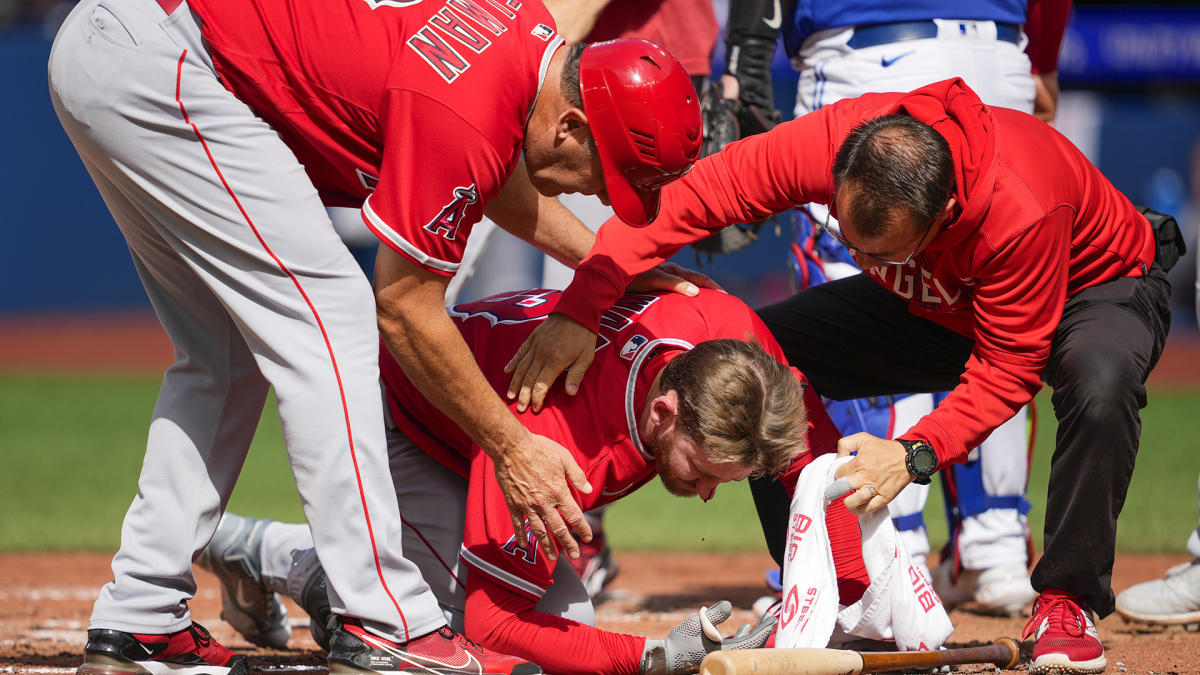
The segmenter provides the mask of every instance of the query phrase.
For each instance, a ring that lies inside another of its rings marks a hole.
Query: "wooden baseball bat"
[[[846,650],[811,648],[748,649],[713,652],[705,657],[701,665],[700,675],[856,675],[897,670],[919,670],[951,665],[989,663],[1003,669],[1010,669],[1020,661],[1019,643],[1011,638],[1002,638],[987,646],[926,651],[896,652],[857,652]]]

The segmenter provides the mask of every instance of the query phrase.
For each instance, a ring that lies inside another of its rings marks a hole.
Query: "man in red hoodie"
[[[536,408],[552,380],[568,366],[567,392],[575,391],[589,363],[596,317],[619,295],[630,277],[725,224],[757,219],[808,202],[828,204],[842,228],[834,233],[867,273],[813,288],[759,312],[792,362],[824,396],[837,399],[952,388],[946,400],[897,441],[858,434],[840,440],[839,452],[859,455],[842,470],[856,491],[845,503],[859,513],[882,508],[906,485],[956,462],[1038,391],[1043,380],[1052,387],[1059,429],[1048,489],[1044,553],[1031,578],[1039,597],[1026,631],[1037,639],[1032,672],[1102,672],[1107,665],[1091,614],[1107,615],[1113,608],[1111,581],[1116,522],[1134,467],[1147,375],[1159,357],[1169,325],[1167,270],[1178,256],[1177,226],[1159,214],[1143,215],[1064,137],[1029,114],[985,106],[962,81],[954,78],[907,93],[870,94],[840,102],[733,145],[700,163],[678,184],[665,189],[661,215],[651,228],[636,229],[608,223],[549,321],[536,331],[508,365],[514,374],[508,395]],[[786,514],[780,486],[760,483],[756,489],[777,494]]]

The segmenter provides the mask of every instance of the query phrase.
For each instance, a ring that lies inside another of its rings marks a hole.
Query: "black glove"
[[[717,153],[730,143],[742,138],[738,115],[740,106],[737,100],[723,98],[719,84],[709,83],[702,93],[700,99],[703,127],[701,157]]]
[[[725,72],[738,80],[739,96],[737,100],[724,99],[719,86],[710,86],[702,93],[701,102],[704,123],[704,143],[701,157],[716,153],[735,140],[770,130],[780,121],[781,115],[774,107],[771,67],[785,5],[789,16],[794,7],[786,0],[731,0],[727,32]],[[768,218],[757,222],[731,225],[690,245],[698,252],[711,255],[735,252],[753,243]]]
[[[727,44],[727,56],[726,73],[735,77],[738,81],[739,99],[744,105],[774,112],[774,96],[771,72],[771,65],[775,49],[775,42],[753,37],[746,37],[738,44]]]
[[[753,628],[748,624],[741,627],[732,637],[716,640],[709,636],[702,624],[701,616],[705,616],[710,624],[710,629],[715,631],[715,625],[724,622],[731,614],[731,602],[722,601],[710,608],[701,608],[700,613],[687,619],[670,632],[665,640],[647,640],[642,658],[640,674],[645,675],[677,675],[696,672],[705,656],[711,651],[760,648],[764,646],[774,627],[776,620],[772,614],[764,615]]]
[[[778,122],[778,113],[775,109],[771,72],[771,66],[785,11],[789,18],[794,10],[794,5],[784,0],[730,0],[726,44],[725,73],[736,78],[739,86],[739,100],[747,110],[758,109],[767,120],[773,116]],[[744,136],[766,130],[761,128],[756,130],[744,129]]]
[[[704,90],[701,96],[701,106],[703,125],[702,157],[717,153],[729,144],[743,137],[739,116],[743,107],[738,100],[723,98],[719,84],[711,83]],[[760,221],[756,223],[731,225],[691,244],[696,251],[710,255],[730,253],[744,248],[756,240],[758,231],[766,221]]]

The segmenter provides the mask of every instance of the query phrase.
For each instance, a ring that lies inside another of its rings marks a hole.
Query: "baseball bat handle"
[[[1002,669],[1011,669],[1019,660],[1019,644],[1011,638],[1002,638],[991,644],[983,646],[918,652],[860,653],[863,659],[863,673],[873,673],[897,670],[932,668],[948,665],[957,665],[981,663],[991,663]]]
[[[756,675],[857,675],[863,671],[863,660],[860,654],[854,651],[819,648],[789,648],[785,649],[757,649],[718,651],[708,654],[701,663],[700,675],[744,675],[752,673]]]

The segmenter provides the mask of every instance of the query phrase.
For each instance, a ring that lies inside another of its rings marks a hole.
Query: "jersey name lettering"
[[[518,9],[521,5],[520,1],[515,3],[508,1],[502,3],[497,0],[488,0],[488,3],[510,19],[516,18],[516,14],[511,10]]]
[[[485,31],[497,36],[509,29],[496,13],[510,21],[516,18],[515,10],[521,7],[519,0],[485,0],[492,10],[485,9],[482,0],[446,0],[444,7],[428,19],[426,23],[405,41],[445,82],[452,83],[471,66],[470,62],[445,38],[450,38],[477,54],[481,54],[493,43],[484,35]],[[380,0],[365,0],[374,8],[381,4],[388,4]]]
[[[495,35],[500,35],[508,29],[503,23],[490,13],[482,6],[473,0],[447,0],[447,5],[455,9],[480,24],[481,27],[490,31]],[[515,13],[507,12],[510,19],[515,17]]]
[[[408,43],[447,83],[453,82],[460,74],[468,69],[470,64],[434,30],[430,26],[425,25],[409,38]]]
[[[448,8],[443,8],[437,14],[430,18],[429,23],[440,29],[466,46],[476,53],[481,53],[492,43],[486,37]]]
[[[658,300],[658,295],[628,294],[619,298],[612,308],[604,312],[600,319],[600,327],[619,332],[633,323],[634,319]]]
[[[454,189],[455,198],[441,210],[437,217],[423,228],[430,232],[443,236],[446,240],[453,241],[466,214],[466,210],[469,205],[475,203],[479,200],[475,185],[468,187],[459,187]]]

